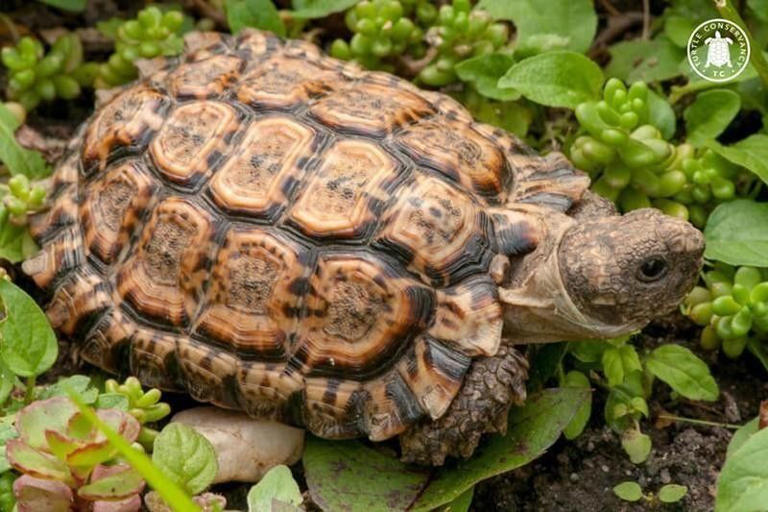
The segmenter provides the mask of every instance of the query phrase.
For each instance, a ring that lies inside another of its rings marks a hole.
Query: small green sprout
[[[15,47],[3,48],[1,56],[3,64],[9,71],[7,94],[8,98],[18,102],[28,111],[33,109],[42,101],[51,101],[56,98],[71,99],[78,97],[81,92],[81,88],[92,84],[97,68],[94,63],[83,63],[83,50],[79,38],[73,34],[66,34],[59,37],[53,44],[47,55],[41,42],[31,37],[23,37]]]
[[[641,487],[638,483],[631,481],[625,481],[613,487],[613,491],[615,495],[624,501],[631,502],[636,502],[642,499],[652,505],[658,502],[665,503],[676,503],[683,499],[687,494],[688,490],[687,486],[676,484],[667,484],[661,487],[656,495],[652,493],[644,494]]]
[[[150,448],[159,432],[146,426],[147,423],[153,423],[167,416],[171,410],[168,404],[160,401],[162,394],[159,389],[154,388],[145,392],[138,379],[129,376],[122,385],[112,378],[105,382],[105,389],[106,393],[122,395],[128,400],[128,413],[138,420],[142,427],[137,440],[146,448]]]
[[[0,197],[2,197],[2,203],[0,206],[0,222],[4,221],[6,217],[15,225],[22,226],[27,223],[27,214],[38,210],[43,206],[46,196],[46,189],[40,185],[33,185],[25,175],[17,174],[9,179],[7,185],[0,184]]]
[[[115,51],[105,64],[101,64],[96,82],[97,87],[104,88],[120,85],[129,82],[137,77],[138,73],[134,62],[141,58],[152,58],[160,56],[171,56],[179,54],[183,48],[183,40],[179,34],[183,21],[183,16],[181,12],[172,10],[163,13],[159,8],[152,6],[140,11],[135,19],[125,21],[116,31]]]

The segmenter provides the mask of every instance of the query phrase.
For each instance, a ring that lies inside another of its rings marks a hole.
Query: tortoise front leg
[[[525,384],[529,366],[523,355],[510,345],[503,343],[496,355],[475,360],[466,375],[461,389],[444,415],[437,420],[420,422],[400,435],[403,462],[427,465],[443,465],[446,456],[469,458],[478,444],[483,433],[506,433],[508,412],[511,404],[520,404],[525,400],[526,392]]]

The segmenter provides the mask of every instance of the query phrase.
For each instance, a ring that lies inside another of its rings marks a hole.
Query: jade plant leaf
[[[78,495],[83,498],[92,501],[106,499],[120,499],[135,495],[143,490],[145,483],[141,475],[128,465],[124,464],[119,464],[112,466],[98,466],[94,471],[90,483],[81,487],[78,491]]]
[[[31,476],[64,482],[71,482],[71,474],[66,464],[52,455],[36,449],[30,446],[19,439],[11,439],[6,444],[6,456],[13,467],[22,472]]]

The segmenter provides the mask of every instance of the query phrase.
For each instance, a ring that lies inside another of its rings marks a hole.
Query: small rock
[[[290,465],[299,460],[303,452],[304,438],[304,430],[296,428],[273,421],[256,419],[239,412],[225,410],[214,407],[199,407],[183,411],[175,415],[172,420],[192,427],[211,442],[217,454],[219,470],[214,483],[234,481],[249,482],[257,482],[272,467],[282,464]]]
[[[660,479],[663,484],[667,484],[671,482],[671,476],[669,470],[670,469],[665,468],[661,470],[659,475]]]
[[[580,478],[578,474],[576,473],[571,473],[569,477],[571,482],[578,482]]]

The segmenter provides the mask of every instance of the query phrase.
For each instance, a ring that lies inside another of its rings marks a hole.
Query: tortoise
[[[31,219],[31,232],[43,249],[22,266],[44,292],[47,315],[62,337],[73,340],[82,359],[113,373],[135,375],[146,385],[189,393],[194,399],[299,426],[323,438],[400,439],[404,461],[438,465],[448,456],[470,456],[483,433],[504,431],[509,407],[524,400],[527,361],[517,346],[533,343],[615,337],[641,328],[653,318],[674,308],[693,285],[702,262],[703,236],[688,223],[645,208],[620,216],[609,202],[589,192],[589,178],[557,151],[541,157],[510,133],[476,121],[450,96],[420,89],[405,80],[324,56],[313,43],[283,40],[263,31],[245,30],[238,36],[196,32],[186,37],[184,55],[140,63],[140,79],[116,93],[83,124],[54,171],[50,207]]]

